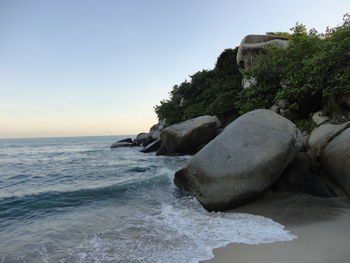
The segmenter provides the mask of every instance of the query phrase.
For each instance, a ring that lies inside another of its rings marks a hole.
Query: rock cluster
[[[144,148],[139,151],[146,153],[153,152],[157,152],[157,155],[178,155],[195,154],[201,148],[211,140],[219,133],[221,125],[216,116],[201,116],[199,117],[184,121],[164,128],[164,121],[154,125],[150,129],[148,133],[139,133],[134,140],[129,139],[122,140],[112,144],[111,148],[127,147],[134,146],[141,146]]]
[[[210,211],[222,211],[236,207],[252,200],[263,194],[269,189],[276,192],[295,192],[309,194],[321,197],[331,197],[338,193],[329,177],[350,197],[350,122],[339,124],[330,123],[329,118],[318,113],[314,116],[323,117],[322,121],[315,117],[314,122],[320,124],[308,135],[302,134],[290,120],[271,110],[260,109],[245,114],[235,120],[222,131],[219,120],[214,116],[202,116],[169,126],[164,128],[164,122],[153,125],[148,133],[141,133],[133,140],[129,138],[113,143],[112,148],[139,146],[143,147],[140,151],[146,153],[155,152],[159,155],[174,155],[195,154],[186,166],[175,174],[174,183],[179,187],[193,194],[204,207]],[[275,105],[279,107],[277,112],[286,107],[287,102],[277,101]]]
[[[295,192],[308,194],[320,197],[331,197],[337,194],[336,188],[329,179],[330,178],[346,193],[350,196],[350,122],[339,124],[324,123],[315,129],[309,138],[302,135],[291,121],[270,110],[256,110],[241,116],[230,124],[214,139],[204,147],[191,159],[187,165],[175,174],[174,183],[179,187],[193,194],[204,207],[210,211],[222,211],[241,205],[254,199],[270,189],[276,192]],[[302,142],[307,138],[307,142]]]
[[[224,211],[246,203],[271,190],[275,192],[294,192],[313,195],[319,197],[331,197],[340,193],[338,187],[350,197],[350,122],[336,123],[321,111],[315,112],[311,117],[315,128],[310,134],[301,132],[291,120],[298,120],[297,114],[290,110],[287,100],[278,99],[269,110],[260,109],[244,114],[232,122],[222,130],[219,120],[214,116],[201,116],[165,127],[165,120],[161,121],[151,127],[148,133],[141,133],[133,140],[129,138],[114,143],[111,148],[138,146],[144,147],[139,151],[146,153],[154,152],[158,155],[182,155],[189,154],[194,155],[185,167],[176,172],[174,179],[175,185],[193,194],[208,211]],[[287,48],[289,44],[288,39],[284,37],[265,35],[248,35],[242,41],[237,54],[237,62],[241,69],[251,69],[254,65],[256,58],[267,45],[274,45],[281,48]],[[242,85],[245,89],[255,85],[257,80],[253,77],[249,78],[244,77]],[[350,107],[350,92],[338,99],[343,106]],[[280,83],[282,87],[287,85]]]

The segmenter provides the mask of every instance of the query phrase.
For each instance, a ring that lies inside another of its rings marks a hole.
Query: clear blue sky
[[[350,0],[286,1],[266,1],[148,0],[140,1],[72,0],[0,0],[0,137],[31,137],[130,134],[147,131],[152,124],[156,123],[156,116],[152,107],[166,98],[173,85],[182,82],[190,75],[202,69],[209,69],[213,67],[218,56],[225,48],[232,48],[238,45],[243,37],[248,34],[262,34],[269,31],[287,31],[298,21],[322,31],[328,26],[334,26],[341,23],[343,14],[350,11]]]

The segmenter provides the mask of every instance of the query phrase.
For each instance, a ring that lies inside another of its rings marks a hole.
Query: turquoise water
[[[191,157],[158,157],[153,154],[139,153],[139,147],[110,149],[109,145],[122,138],[114,135],[103,137],[83,137],[32,139],[0,139],[0,262],[133,262],[159,262],[182,263],[195,262],[213,257],[212,249],[233,242],[242,242],[252,244],[273,242],[283,240],[292,240],[294,236],[285,231],[282,226],[266,218],[244,214],[209,213],[202,208],[195,199],[175,187],[172,182],[175,171],[184,165]]]

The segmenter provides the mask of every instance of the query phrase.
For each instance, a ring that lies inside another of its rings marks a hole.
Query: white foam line
[[[185,198],[179,203],[162,205],[160,213],[156,215],[137,215],[126,222],[122,228],[102,232],[88,239],[70,253],[78,262],[96,262],[165,263],[197,263],[202,260],[214,258],[213,249],[225,246],[231,243],[259,244],[293,240],[297,238],[281,225],[268,218],[242,213],[210,213],[206,211],[192,198]]]

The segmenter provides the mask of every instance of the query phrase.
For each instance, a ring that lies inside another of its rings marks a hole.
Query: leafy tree
[[[234,49],[227,49],[218,57],[215,68],[211,70],[202,70],[190,76],[190,80],[174,86],[170,94],[170,99],[161,101],[160,105],[154,106],[159,119],[166,119],[167,125],[170,125],[176,122],[204,115],[216,115],[224,125],[228,123],[238,116],[238,110],[235,108],[234,103],[240,89],[242,77],[236,62],[236,56],[238,48]]]

